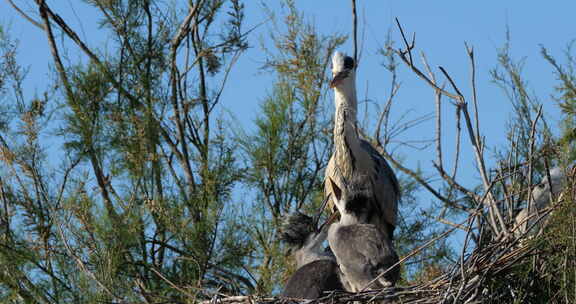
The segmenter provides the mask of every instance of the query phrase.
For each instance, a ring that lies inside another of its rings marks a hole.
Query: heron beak
[[[321,216],[323,212],[327,205],[327,203],[329,200],[331,196],[331,193],[329,193],[325,198],[318,213],[315,218],[314,223],[314,227],[318,227],[318,224]],[[320,231],[319,229],[318,231]]]
[[[323,231],[324,228],[330,226],[334,221],[337,217],[338,212],[333,212],[330,216],[318,229],[317,231],[319,232]],[[331,193],[329,193],[323,202],[319,213],[318,214],[315,223],[316,227],[319,221],[319,220],[322,213],[326,207],[329,200],[331,196]]]
[[[344,79],[348,77],[349,73],[349,71],[348,70],[345,70],[338,72],[331,81],[330,84],[330,88],[333,88],[341,83]]]
[[[337,212],[333,212],[327,220],[327,221],[320,226],[318,231],[322,231],[325,227],[329,227],[335,220],[336,219],[338,214]]]

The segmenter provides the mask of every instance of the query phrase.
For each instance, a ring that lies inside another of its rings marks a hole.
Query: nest
[[[202,303],[209,304],[225,303],[230,304],[330,303],[334,304],[358,301],[362,302],[417,304],[448,303],[520,303],[549,300],[549,302],[570,303],[576,299],[576,225],[576,209],[574,205],[576,198],[576,168],[569,180],[569,184],[551,205],[523,219],[532,223],[521,233],[518,228],[520,223],[514,223],[513,219],[507,219],[508,225],[505,237],[495,238],[489,228],[481,229],[479,245],[466,252],[466,244],[459,258],[447,271],[428,281],[408,286],[400,286],[354,293],[340,291],[327,293],[324,297],[314,300],[292,299],[254,295],[225,297],[217,295]],[[453,228],[431,240],[401,259],[398,263],[402,263],[433,243],[447,236],[457,228]],[[465,244],[470,240],[467,234]],[[468,221],[469,229],[473,221]]]
[[[416,304],[449,303],[475,303],[486,302],[486,293],[485,282],[505,273],[521,260],[529,257],[534,250],[533,246],[527,244],[518,246],[518,239],[514,240],[495,242],[485,247],[476,249],[462,264],[455,265],[451,271],[425,283],[406,287],[400,286],[357,293],[339,292],[332,292],[322,298],[314,300],[303,300],[272,297],[251,296],[216,297],[204,303],[252,304],[257,303],[267,304],[288,303],[345,303],[353,301],[360,301],[364,303],[375,301],[382,303],[412,303]]]
[[[353,301],[385,303],[423,304],[442,303],[496,303],[514,298],[515,289],[511,286],[503,286],[503,288],[493,288],[494,282],[512,282],[514,278],[507,277],[516,270],[519,265],[525,264],[532,257],[543,254],[538,249],[538,239],[542,233],[536,235],[532,232],[520,236],[510,233],[510,237],[502,240],[489,240],[485,245],[477,247],[467,255],[462,254],[458,263],[452,266],[450,270],[427,282],[409,286],[399,286],[356,293],[342,292],[332,292],[319,299],[311,300],[291,299],[251,295],[252,296],[233,296],[229,297],[215,296],[210,300],[205,301],[202,303],[251,304],[257,303],[268,304],[291,303],[348,303]],[[559,203],[545,211],[547,215],[557,208]],[[540,220],[545,216],[540,215]]]

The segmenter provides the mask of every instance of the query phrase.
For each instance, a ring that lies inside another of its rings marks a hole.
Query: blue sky
[[[389,93],[389,76],[381,65],[383,59],[377,53],[391,28],[394,41],[401,42],[393,19],[398,17],[407,33],[416,32],[416,52],[424,51],[432,67],[442,66],[448,70],[466,96],[470,96],[469,77],[469,65],[464,46],[464,41],[475,48],[478,90],[482,134],[487,138],[487,152],[496,147],[504,145],[506,120],[510,117],[511,107],[502,90],[490,82],[489,71],[497,65],[496,51],[505,44],[506,25],[511,31],[511,53],[515,59],[525,59],[524,74],[535,94],[544,105],[545,116],[551,126],[557,128],[560,114],[551,97],[555,83],[553,71],[540,55],[540,44],[549,49],[551,54],[562,60],[567,43],[576,37],[576,28],[573,15],[576,10],[576,1],[459,1],[455,0],[435,1],[358,1],[359,35],[363,37],[361,65],[357,76],[359,99],[367,98],[382,104]],[[259,26],[250,39],[251,48],[243,55],[230,76],[229,85],[224,92],[222,106],[226,108],[249,129],[257,113],[259,103],[272,88],[273,77],[268,73],[263,73],[258,69],[264,61],[264,54],[259,47],[259,39],[266,38],[269,25]],[[19,62],[30,69],[25,85],[28,97],[41,92],[48,83],[49,67],[52,63],[44,34],[15,13],[6,1],[0,1],[0,23],[10,26],[13,37],[20,39]],[[308,20],[316,24],[320,33],[327,34],[335,32],[346,34],[351,30],[350,1],[300,0],[295,3]],[[398,117],[405,113],[412,118],[432,113],[434,106],[433,91],[402,65],[398,74],[402,85],[392,114]],[[106,37],[98,31],[96,16],[77,0],[47,1],[94,48],[106,42]],[[426,172],[434,173],[431,162],[434,158],[433,150],[419,151],[404,148],[397,151],[412,168],[419,166]],[[246,1],[247,28],[267,20],[259,1]],[[433,120],[403,134],[402,140],[420,140],[433,138]],[[464,172],[474,172],[463,178],[468,186],[478,183],[471,151],[465,148],[461,166]],[[445,102],[445,122],[450,123],[453,118],[454,107]],[[14,1],[33,15],[35,6],[28,1]],[[448,149],[453,140],[451,124],[446,131]],[[266,1],[267,5],[276,10],[281,1]],[[349,40],[340,50],[351,53],[352,46]],[[71,58],[78,56],[74,47],[68,49]],[[462,145],[467,146],[469,142],[465,138]],[[437,78],[442,76],[436,68]],[[431,200],[425,195],[423,200]]]

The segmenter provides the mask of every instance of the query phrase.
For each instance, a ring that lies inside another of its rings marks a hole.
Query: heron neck
[[[342,214],[341,212],[340,225],[352,225],[357,224],[359,223],[359,219],[355,216],[347,212],[343,212]]]
[[[357,99],[356,92],[354,75],[350,75],[350,76],[337,86],[336,86],[334,91],[335,97],[335,105],[336,109],[335,118],[335,128],[353,127],[354,128],[356,127],[357,113]]]
[[[317,234],[309,236],[309,237],[303,247],[296,252],[295,257],[297,264],[298,268],[314,261],[324,259],[332,259],[324,253],[323,246],[323,242],[326,240],[328,232],[326,231],[322,231]]]
[[[344,87],[340,87],[335,90],[335,105],[336,107],[334,123],[334,142],[335,152],[337,156],[337,162],[350,165],[354,163],[350,161],[354,158],[355,151],[359,145],[359,140],[357,130],[357,108],[356,95],[354,86],[349,84],[344,84]],[[342,170],[351,173],[352,168],[339,168]]]
[[[356,123],[357,101],[356,90],[354,80],[352,75],[351,79],[347,79],[341,84],[335,88],[335,103],[336,109],[343,108],[350,112],[351,116],[353,116],[353,122]]]

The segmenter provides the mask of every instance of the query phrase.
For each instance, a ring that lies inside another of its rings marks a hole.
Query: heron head
[[[559,194],[562,190],[564,186],[566,177],[565,173],[563,169],[559,167],[554,168],[550,169],[549,173],[545,175],[541,182],[532,190],[531,194],[538,208],[542,208],[547,204],[550,199],[550,195],[555,195]],[[548,175],[549,174],[550,179],[549,181]]]
[[[330,83],[331,88],[337,87],[341,84],[347,79],[352,79],[355,71],[355,63],[353,58],[343,53],[336,51],[333,56],[332,61],[332,79]]]
[[[312,217],[299,212],[295,212],[286,219],[281,228],[280,233],[280,240],[284,242],[288,245],[288,254],[289,254],[303,247],[311,234],[316,234],[315,221]]]
[[[331,179],[333,192],[335,197],[336,205],[340,212],[354,217],[362,221],[365,221],[372,216],[374,203],[373,201],[374,197],[372,190],[370,179],[364,175],[357,175],[352,178],[349,183],[345,185],[345,189],[341,189]]]

